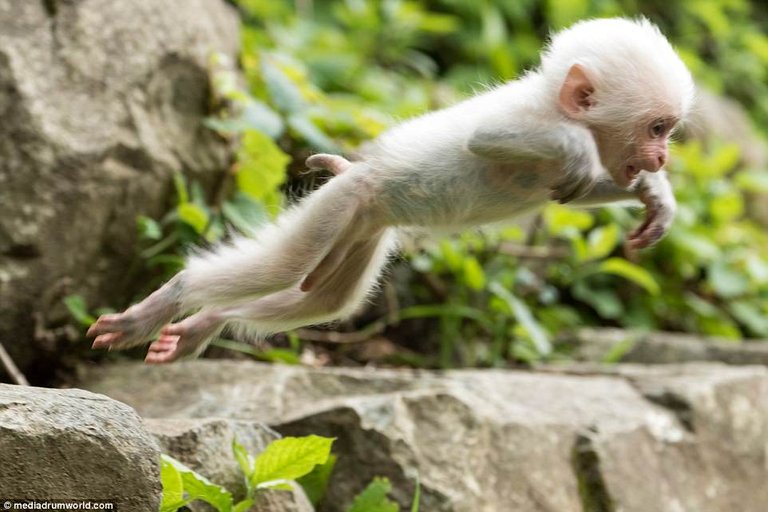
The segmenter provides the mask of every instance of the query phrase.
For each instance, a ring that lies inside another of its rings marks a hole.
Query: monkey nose
[[[643,163],[642,167],[644,171],[651,172],[656,172],[662,169],[666,162],[666,157],[663,155],[657,155],[659,156],[649,158]]]

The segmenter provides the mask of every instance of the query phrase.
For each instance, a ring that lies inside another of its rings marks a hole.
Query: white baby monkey
[[[677,204],[664,171],[670,132],[689,110],[695,93],[691,75],[663,35],[648,20],[602,19],[581,22],[555,35],[543,54],[539,69],[446,109],[427,114],[394,127],[364,147],[355,162],[334,155],[316,155],[307,160],[308,167],[326,167],[338,175],[251,238],[238,238],[208,252],[190,255],[185,269],[140,303],[121,313],[101,316],[89,329],[94,348],[121,349],[149,341],[160,330],[145,359],[149,363],[165,363],[200,351],[225,325],[246,326],[261,335],[339,319],[352,314],[369,294],[396,243],[398,227],[458,228],[513,218],[541,207],[550,200],[589,206],[637,197],[646,207],[646,220],[628,237],[631,247],[646,247],[662,237],[671,224]],[[195,313],[176,323],[169,323],[191,310]]]

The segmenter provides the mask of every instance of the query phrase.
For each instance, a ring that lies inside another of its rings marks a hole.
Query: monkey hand
[[[637,186],[638,197],[646,206],[645,221],[628,235],[627,243],[630,249],[639,249],[651,246],[660,240],[668,231],[674,219],[677,205],[671,186],[664,170],[656,173],[643,172],[638,181]]]

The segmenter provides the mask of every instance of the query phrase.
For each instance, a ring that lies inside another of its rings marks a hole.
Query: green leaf
[[[267,89],[273,102],[279,110],[288,113],[292,113],[306,109],[304,100],[300,90],[292,80],[279,68],[275,59],[266,55],[262,60],[261,67],[262,75],[267,87]]]
[[[468,256],[463,259],[463,274],[464,280],[468,287],[477,291],[481,290],[485,287],[486,281],[484,270],[476,258],[472,256]]]
[[[203,234],[208,226],[209,217],[206,211],[201,207],[196,204],[189,202],[188,202],[177,205],[176,211],[179,219],[186,224],[193,228],[197,234]]]
[[[161,461],[161,469],[162,499],[160,507],[160,512],[174,512],[191,501],[184,498],[182,475],[174,465],[162,458]]]
[[[751,169],[739,172],[734,178],[737,185],[743,190],[749,192],[764,193],[768,192],[768,173],[766,173],[762,170],[755,170]]]
[[[308,144],[318,151],[328,153],[341,153],[340,148],[304,114],[292,114],[288,119],[288,124],[292,131]]]
[[[660,292],[660,287],[652,275],[643,268],[628,261],[621,258],[610,258],[599,265],[598,270],[603,272],[620,276],[630,281],[643,288],[652,295],[658,295]]]
[[[617,319],[623,316],[625,312],[623,303],[619,298],[615,290],[602,288],[594,288],[589,286],[587,279],[582,279],[575,282],[571,290],[574,297],[593,307],[602,318],[607,319]]]
[[[324,496],[327,490],[329,480],[336,462],[337,457],[330,453],[327,461],[323,464],[317,465],[311,472],[306,475],[301,477],[297,480],[304,490],[308,498],[313,505],[317,506]]]
[[[299,354],[291,349],[272,348],[274,349],[262,350],[256,357],[261,360],[270,362],[287,364],[290,365],[297,365],[301,363]]]
[[[606,226],[596,228],[590,232],[587,241],[587,252],[585,260],[597,260],[608,256],[615,248],[619,241],[619,228],[617,224],[610,224]]]
[[[232,512],[249,512],[255,503],[253,499],[245,499],[238,503],[233,507]]]
[[[140,238],[147,240],[160,240],[162,237],[162,230],[158,222],[151,218],[141,215],[137,217],[137,227]]]
[[[162,466],[171,466],[180,477],[183,485],[183,491],[186,495],[186,500],[191,501],[198,499],[208,503],[220,512],[231,512],[232,506],[232,496],[227,490],[222,487],[211,482],[206,478],[192,470],[177,460],[163,453],[161,461],[161,479],[162,477]],[[177,479],[173,477],[168,479],[171,484],[170,490],[174,497],[178,497]],[[169,469],[165,469],[169,474],[173,472]]]
[[[177,204],[181,204],[189,202],[189,196],[187,187],[186,178],[179,172],[174,173],[174,186],[176,191],[177,197]]]
[[[420,479],[417,478],[416,484],[416,488],[414,494],[413,500],[412,501],[411,512],[419,512],[421,492]]]
[[[211,345],[242,353],[247,354],[259,360],[295,365],[300,363],[300,358],[296,350],[290,349],[281,349],[279,348],[266,350],[262,350],[244,342],[219,338],[212,341]]]
[[[552,351],[552,346],[547,334],[540,324],[533,316],[527,304],[518,298],[510,291],[498,282],[491,282],[488,289],[494,294],[507,303],[511,311],[520,325],[524,328],[540,355],[549,355]]]
[[[88,312],[87,306],[84,298],[80,295],[73,294],[75,295],[69,295],[63,298],[63,302],[71,315],[78,323],[84,326],[88,326],[92,324],[96,321],[96,318]]]
[[[736,270],[732,265],[725,261],[714,261],[708,268],[707,275],[707,280],[710,285],[717,295],[723,298],[733,298],[747,292],[749,288],[749,282],[745,274]]]
[[[605,364],[614,364],[620,362],[625,355],[634,347],[638,340],[638,337],[630,336],[614,344],[601,358],[601,362]]]
[[[764,337],[768,336],[768,316],[766,313],[765,308],[758,304],[743,300],[730,302],[727,307],[731,314],[741,323],[746,326],[753,335]]]
[[[257,228],[268,220],[268,216],[263,204],[243,193],[238,191],[232,199],[222,204],[222,211],[224,218],[236,228],[241,233],[247,235],[252,235],[257,232]]]
[[[378,477],[372,480],[366,488],[361,493],[357,495],[351,506],[347,510],[347,512],[399,512],[399,505],[386,497],[392,488],[389,479]]]
[[[237,171],[235,176],[239,191],[269,208],[278,208],[281,202],[281,196],[279,188],[285,180],[287,166],[291,159],[288,155],[279,148],[272,139],[260,132],[252,130],[244,134],[241,146],[238,152],[238,160]]]
[[[242,110],[240,114],[224,119],[209,117],[203,120],[203,124],[207,127],[223,135],[227,135],[246,132],[248,130],[256,130],[265,134],[274,139],[279,138],[285,130],[285,126],[281,117],[264,103],[255,99],[249,98]]]
[[[587,0],[547,0],[546,5],[546,12],[552,26],[558,28],[569,26],[578,20],[586,17],[589,13],[589,8],[590,2]]]
[[[264,482],[259,483],[255,488],[260,490],[265,489],[292,491],[295,489],[289,480],[281,479],[271,480]]]
[[[304,437],[288,437],[271,442],[264,451],[257,458],[254,465],[254,471],[251,478],[251,484],[256,487],[263,483],[282,480],[294,480],[309,473],[317,464],[325,464],[330,454],[331,445],[335,439],[311,435]]]
[[[455,304],[423,304],[404,308],[398,312],[398,320],[404,320],[416,318],[442,317],[451,317],[464,318],[472,320],[483,326],[487,331],[493,331],[493,323],[486,312],[477,308]]]
[[[242,116],[244,123],[248,128],[258,130],[274,139],[279,138],[285,130],[285,126],[281,117],[273,110],[264,103],[253,98],[246,106]]]
[[[594,216],[588,212],[574,209],[553,203],[548,205],[544,210],[543,214],[549,233],[553,235],[565,236],[567,238],[572,237],[580,232],[591,228],[594,223]]]
[[[255,460],[252,455],[248,452],[244,446],[237,441],[236,437],[233,437],[232,444],[232,452],[238,464],[245,477],[246,483],[250,483],[250,479],[253,473]]]

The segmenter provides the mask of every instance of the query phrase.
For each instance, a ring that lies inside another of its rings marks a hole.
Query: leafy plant
[[[257,502],[259,493],[267,489],[294,490],[292,481],[302,486],[312,504],[318,504],[324,495],[337,458],[330,453],[334,439],[312,435],[303,437],[287,437],[273,441],[255,458],[234,438],[232,445],[233,454],[244,476],[246,487],[246,497],[234,504],[232,493],[223,487],[214,483],[170,456],[162,455],[161,464],[161,476],[163,495],[160,512],[173,512],[196,500],[204,501],[220,512],[246,512]],[[399,506],[387,497],[391,490],[391,483],[385,478],[375,478],[354,500],[347,512],[399,512]],[[417,483],[416,491],[410,512],[418,512],[421,486]]]
[[[239,512],[248,510],[254,505],[260,492],[267,489],[293,490],[291,482],[307,475],[316,467],[325,467],[329,460],[331,446],[334,439],[311,435],[299,438],[287,437],[271,442],[261,454],[254,458],[234,439],[232,447],[234,455],[245,477],[246,489],[246,498],[234,504],[232,494],[221,486],[213,483],[169,456],[163,455],[161,463],[161,478],[163,486],[163,499],[160,512],[172,512],[195,500],[205,501],[220,512]],[[322,471],[329,473],[331,469],[326,468]]]

